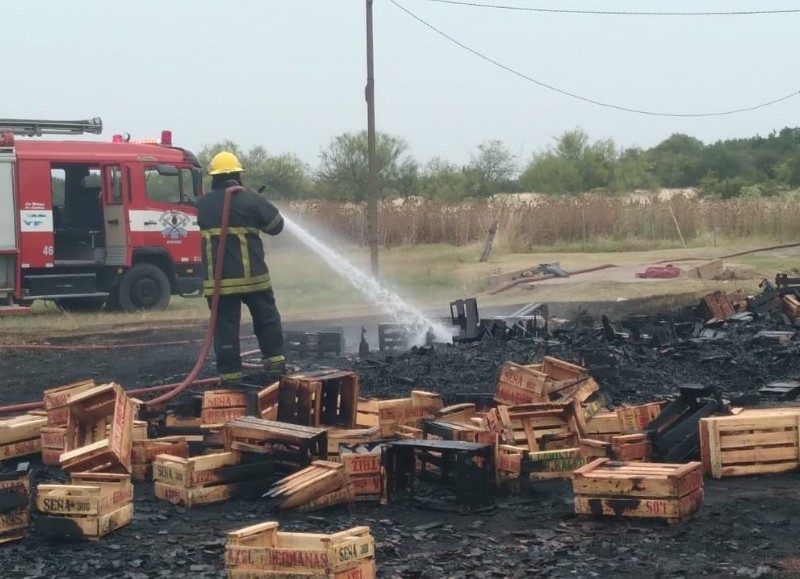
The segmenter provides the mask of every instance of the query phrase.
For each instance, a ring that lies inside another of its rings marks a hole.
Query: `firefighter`
[[[232,194],[214,341],[217,369],[221,383],[225,386],[235,385],[243,379],[239,338],[242,303],[246,305],[251,313],[254,329],[263,358],[263,363],[270,381],[278,379],[285,371],[285,360],[283,352],[283,335],[280,315],[276,305],[260,234],[277,235],[283,230],[284,222],[278,209],[257,192],[247,189],[240,189]],[[221,152],[212,158],[207,171],[212,177],[211,191],[197,201],[198,221],[203,241],[203,261],[205,274],[204,291],[210,307],[214,284],[215,262],[220,235],[224,200],[226,189],[242,185],[241,175],[244,170],[236,156],[229,152]]]

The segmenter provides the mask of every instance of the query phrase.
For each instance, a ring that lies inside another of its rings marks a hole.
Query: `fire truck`
[[[81,121],[57,121],[0,119],[0,312],[21,311],[35,300],[52,300],[65,309],[93,309],[104,307],[125,311],[156,310],[167,308],[171,295],[201,295],[203,277],[195,203],[202,192],[202,173],[198,160],[191,152],[172,145],[172,132],[163,130],[160,140],[133,142],[128,135],[116,135],[108,142],[72,140],[46,140],[19,138],[47,135],[101,134],[103,121],[98,118]]]

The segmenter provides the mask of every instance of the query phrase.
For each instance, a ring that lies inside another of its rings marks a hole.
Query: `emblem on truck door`
[[[190,216],[184,213],[176,211],[168,211],[161,215],[159,220],[162,227],[162,234],[165,239],[178,240],[188,236],[188,226],[190,222]]]

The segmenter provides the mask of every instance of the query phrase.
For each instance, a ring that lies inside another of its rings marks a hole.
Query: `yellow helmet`
[[[208,169],[209,175],[214,175],[230,173],[239,173],[244,171],[237,157],[232,153],[225,151],[223,151],[214,156],[210,162]]]

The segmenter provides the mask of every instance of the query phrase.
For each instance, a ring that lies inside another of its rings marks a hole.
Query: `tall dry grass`
[[[495,244],[515,253],[537,247],[566,245],[573,249],[597,249],[598,244],[606,243],[618,249],[626,244],[637,246],[680,243],[701,244],[717,238],[767,238],[782,241],[796,239],[800,233],[800,199],[708,200],[679,196],[667,200],[654,197],[615,197],[588,195],[574,198],[546,197],[529,200],[506,201],[497,199],[452,204],[423,200],[383,202],[380,209],[379,242],[385,247],[442,243],[458,246],[482,241],[495,218],[500,224]],[[360,245],[366,244],[366,224],[364,207],[350,203],[313,202],[292,205],[292,211],[307,221],[320,224],[346,241]]]

